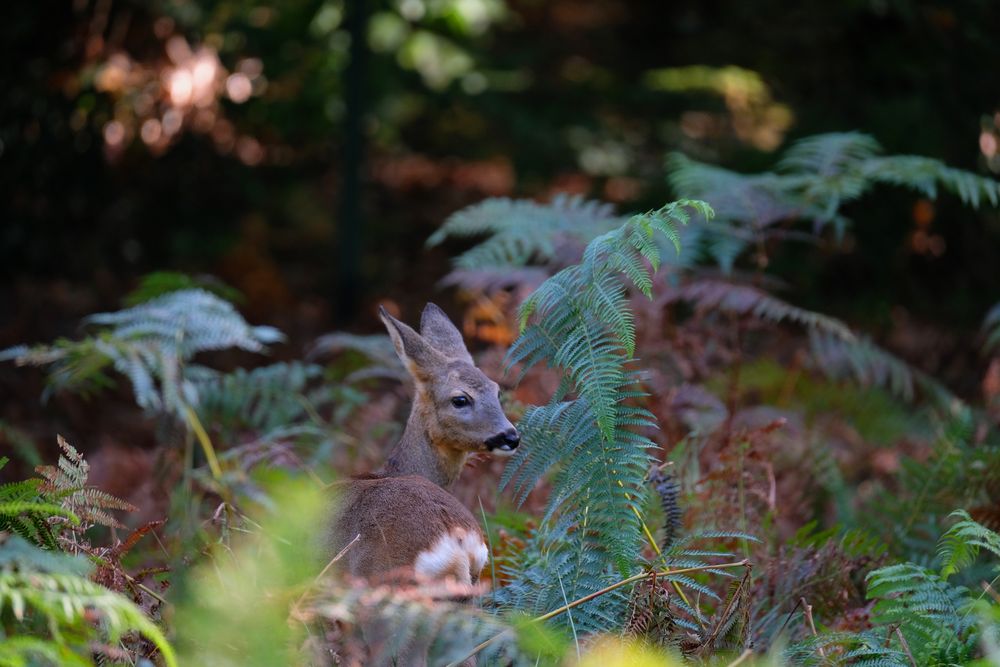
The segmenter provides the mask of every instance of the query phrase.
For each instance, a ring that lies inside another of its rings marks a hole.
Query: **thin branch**
[[[297,610],[306,596],[316,584],[328,571],[334,564],[342,558],[353,545],[359,541],[362,533],[358,533],[355,538],[336,554],[326,565],[322,570],[306,588],[296,602],[292,606],[292,610]]]
[[[812,606],[806,602],[804,596],[801,601],[809,628],[814,638],[818,636],[814,622],[812,611]],[[818,652],[821,658],[825,659],[826,657],[825,652],[822,646],[818,644]]]
[[[727,667],[735,667],[738,665],[742,664],[745,660],[753,655],[753,651],[750,649],[745,649],[736,659],[727,665]]]
[[[710,565],[658,571],[653,570],[632,576],[601,589],[535,618],[531,619],[531,623],[543,622],[568,611],[576,607],[624,586],[647,578],[660,576],[667,577],[691,572],[749,566],[749,561],[745,559],[740,561],[718,565]],[[513,629],[508,629],[481,643],[456,661],[450,663],[445,667],[457,667],[465,661],[510,633]]]
[[[789,612],[786,618],[781,627],[775,635],[776,638],[781,635],[785,628],[788,624],[796,610],[800,607],[804,599],[805,598],[800,598]]]
[[[896,626],[895,633],[900,641],[902,647],[910,662],[913,667],[917,667],[917,663],[899,626]]]

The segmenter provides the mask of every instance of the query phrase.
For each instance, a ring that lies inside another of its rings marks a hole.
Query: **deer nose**
[[[501,452],[511,452],[518,447],[520,441],[520,437],[516,429],[512,427],[488,439],[485,443],[489,451],[499,450]]]

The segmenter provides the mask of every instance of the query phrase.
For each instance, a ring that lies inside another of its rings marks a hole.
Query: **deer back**
[[[469,510],[445,490],[421,476],[408,475],[397,477],[372,476],[336,484],[337,508],[330,544],[332,554],[348,547],[341,561],[351,575],[370,579],[390,573],[404,571],[432,580],[451,578],[461,583],[477,583],[487,559],[488,553],[480,526]]]

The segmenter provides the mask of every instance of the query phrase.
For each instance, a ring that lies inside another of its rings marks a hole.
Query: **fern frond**
[[[39,664],[50,664],[70,667],[74,666],[85,667],[91,667],[94,663],[73,651],[70,647],[35,637],[21,636],[5,638],[0,644],[0,665],[7,667],[33,667]],[[39,658],[45,662],[39,663]]]
[[[984,201],[995,207],[1000,205],[1000,183],[990,178],[985,178],[969,172],[952,168],[937,160],[919,156],[898,155],[876,158],[863,165],[863,175],[875,182],[907,187],[916,190],[927,197],[933,199],[938,197],[938,186],[951,193],[957,195],[962,202],[977,209]]]
[[[903,650],[894,649],[886,645],[886,640],[872,632],[853,633],[828,631],[817,635],[809,635],[802,639],[789,644],[784,651],[784,657],[788,664],[797,665],[819,666],[846,665],[870,667],[913,667]]]
[[[187,362],[200,352],[234,347],[253,352],[266,352],[266,345],[284,340],[282,334],[272,327],[249,325],[230,303],[202,289],[188,289],[168,293],[154,299],[117,312],[94,314],[84,321],[101,328],[96,334],[80,341],[57,341],[54,345],[29,348],[20,345],[0,352],[0,360],[11,360],[19,365],[48,366],[51,389],[86,390],[103,387],[110,383],[107,372],[111,368],[130,379],[136,404],[147,410],[162,411],[182,419],[189,405],[197,405],[197,391],[185,374]]]
[[[699,280],[677,288],[667,290],[665,296],[667,303],[679,300],[691,302],[700,310],[717,310],[779,323],[786,321],[801,325],[812,331],[816,331],[843,341],[854,341],[856,337],[846,324],[834,318],[788,304],[767,292],[752,286],[711,280]]]
[[[897,625],[904,635],[909,648],[922,664],[931,664],[937,660],[961,662],[961,655],[967,657],[974,644],[972,633],[976,620],[965,612],[969,602],[965,587],[952,585],[930,570],[911,563],[900,563],[875,570],[868,575],[868,598],[878,600],[872,610],[873,623]]]
[[[311,410],[321,407],[327,398],[315,390],[324,373],[321,366],[297,362],[279,363],[248,370],[242,368],[226,374],[211,373],[191,380],[199,396],[198,413],[204,423],[211,424],[230,437],[241,431],[266,433],[278,428],[299,423],[308,417]]]
[[[952,392],[925,373],[914,368],[890,353],[877,346],[869,338],[842,339],[817,329],[809,331],[812,356],[820,369],[834,380],[848,377],[865,386],[878,386],[886,388],[905,400],[913,400],[917,386],[939,406],[951,412],[962,403]]]
[[[128,632],[139,632],[157,646],[167,666],[176,666],[177,662],[172,649],[161,630],[130,600],[81,576],[77,565],[71,563],[80,559],[45,552],[14,537],[0,544],[0,613],[8,609],[16,624],[42,620],[49,629],[51,635],[47,642],[57,651],[70,650],[78,654],[89,655],[91,641],[101,639],[115,644]],[[100,622],[94,625],[95,616]]]
[[[1000,535],[973,520],[965,510],[956,510],[950,516],[959,520],[946,531],[939,542],[937,554],[941,565],[941,576],[945,578],[971,565],[979,555],[980,551],[984,549],[1000,559]]]
[[[789,196],[781,178],[771,174],[747,175],[696,162],[679,153],[668,155],[666,163],[669,182],[675,193],[681,196],[706,201],[712,208],[716,219],[758,229],[770,226],[777,222],[801,216],[804,204]]]
[[[779,163],[779,170],[794,173],[809,173],[825,177],[834,176],[870,159],[881,153],[881,146],[870,136],[856,132],[845,132],[814,135],[797,141],[786,151]]]
[[[489,199],[453,214],[427,241],[428,246],[438,245],[448,238],[487,237],[484,241],[457,257],[454,264],[458,268],[521,267],[533,262],[548,263],[554,259],[558,242],[573,239],[582,246],[597,234],[622,224],[610,205],[583,199],[577,196],[557,195],[548,205],[525,200]]]

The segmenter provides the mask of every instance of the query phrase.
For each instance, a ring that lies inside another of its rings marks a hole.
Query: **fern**
[[[323,375],[322,366],[292,362],[275,364],[250,370],[239,369],[227,374],[204,372],[191,380],[199,397],[198,410],[203,422],[211,424],[230,436],[242,430],[251,430],[258,433],[266,433],[312,419],[310,413],[323,406],[330,400],[330,391],[317,386]]]
[[[549,404],[529,409],[519,424],[524,443],[505,471],[500,486],[510,485],[521,503],[543,475],[556,466],[543,526],[531,539],[523,557],[505,574],[512,582],[493,596],[497,604],[538,614],[602,588],[633,569],[638,561],[642,504],[646,496],[645,479],[654,445],[643,433],[657,426],[650,412],[632,403],[643,396],[640,376],[631,366],[635,343],[634,322],[627,297],[628,288],[651,296],[651,273],[661,263],[657,235],[676,245],[680,241],[676,225],[689,221],[689,208],[708,218],[712,211],[696,202],[681,201],[632,219],[617,229],[597,237],[584,250],[581,263],[563,269],[539,287],[521,306],[522,334],[508,352],[509,365],[522,364],[522,373],[537,363],[548,363],[564,371],[562,384]],[[628,595],[616,592],[593,600],[573,611],[574,630],[583,632],[618,626],[624,621]],[[700,567],[724,577],[724,570],[711,570],[710,559],[731,556],[726,552],[689,548],[698,535],[676,541],[659,561],[667,568]],[[674,623],[697,632],[704,620],[700,610],[680,597]],[[720,599],[714,590],[691,576],[676,573],[664,579],[706,598]],[[713,642],[730,635],[732,615],[723,615],[728,625],[718,628]],[[746,535],[721,532],[704,537],[729,539]]]
[[[36,664],[38,658],[57,664],[91,664],[90,654],[101,650],[99,646],[121,642],[127,633],[139,632],[156,646],[168,666],[178,664],[161,630],[131,600],[89,579],[91,564],[77,553],[84,551],[102,566],[94,576],[99,580],[118,563],[107,563],[95,554],[116,555],[130,547],[136,537],[127,539],[124,549],[93,550],[83,539],[83,532],[94,525],[121,526],[107,510],[133,509],[129,504],[88,486],[89,465],[72,446],[59,436],[60,455],[57,465],[38,467],[42,477],[0,486],[0,615],[9,612],[16,633],[33,637],[20,642],[0,642],[0,664]],[[0,458],[0,469],[7,461]]]
[[[958,520],[942,537],[939,543],[937,555],[941,565],[941,576],[945,578],[968,567],[974,562],[983,548],[1000,560],[1000,535],[973,520],[965,510],[957,510],[950,515]]]
[[[636,235],[634,248],[640,257],[665,257],[665,243],[682,241],[676,257],[669,255],[672,283],[707,260],[733,275],[738,261],[752,249],[760,253],[768,240],[819,242],[819,232],[831,224],[840,236],[850,222],[839,212],[844,205],[859,198],[881,183],[900,185],[934,198],[940,189],[956,193],[967,205],[1000,204],[1000,183],[951,168],[933,159],[910,156],[884,156],[876,140],[859,133],[832,133],[805,138],[788,149],[774,172],[743,174],[703,164],[676,153],[667,158],[668,181],[680,196],[708,201],[715,213],[713,220],[701,215],[701,224],[681,227],[651,238]],[[430,238],[433,245],[451,237],[486,237],[455,261],[456,269],[446,280],[450,283],[494,290],[512,284],[532,284],[539,276],[523,273],[530,263],[555,271],[579,253],[583,240],[618,234],[611,228],[618,222],[606,208],[560,198],[548,205],[522,201],[491,200],[457,213]],[[882,384],[907,401],[920,393],[948,411],[958,404],[954,395],[939,383],[858,335],[836,319],[787,304],[756,287],[700,280],[674,290],[674,298],[694,301],[705,307],[771,320],[797,322],[809,330],[817,367],[833,377],[849,377],[862,384]],[[583,267],[590,262],[585,257],[583,263],[557,272],[526,303],[521,313],[528,315],[534,306],[564,299],[592,279],[592,305],[603,304],[600,317],[625,344],[626,353],[634,352],[635,334],[629,311],[620,305],[627,295],[616,281],[602,282],[606,274],[591,274]],[[587,318],[568,318],[560,323],[577,329],[572,338],[579,347],[554,348],[546,336],[568,336],[556,319],[547,332],[533,332],[519,342],[526,367],[561,352],[557,365],[582,361],[584,355],[602,355],[615,342],[583,322]],[[607,259],[643,293],[651,288],[639,262],[611,255]],[[985,324],[988,349],[995,344],[1000,316],[991,314]],[[594,377],[599,396],[618,379],[614,373]],[[612,407],[599,401],[592,404],[601,417],[601,427],[607,430]],[[797,230],[790,226],[798,220],[812,220],[812,230]],[[600,255],[598,242],[590,251]]]
[[[526,546],[519,554],[516,562],[501,567],[501,575],[511,582],[490,594],[487,600],[490,605],[504,612],[517,612],[539,616],[572,600],[609,586],[617,579],[616,573],[602,553],[589,545],[594,535],[589,535],[588,516],[584,516],[581,523],[574,525],[571,517],[565,517],[551,523],[542,524],[529,535]],[[587,602],[572,610],[573,625],[578,633],[589,633],[608,629],[620,625],[628,600],[624,592],[617,590]],[[558,617],[554,622],[561,625],[567,625],[571,616]]]
[[[830,667],[844,665],[862,665],[866,667],[913,667],[903,650],[888,647],[885,638],[872,631],[859,633],[843,632],[824,632],[818,635],[811,635],[788,645],[782,655],[788,664],[797,665]]]
[[[39,490],[44,498],[58,498],[61,507],[75,517],[80,517],[70,528],[73,532],[80,534],[95,525],[120,528],[125,527],[109,511],[136,511],[135,507],[125,501],[92,487],[87,486],[89,475],[89,465],[79,453],[61,436],[56,436],[61,452],[56,466],[40,466],[38,471],[44,481],[39,485]]]
[[[767,292],[755,287],[712,280],[698,280],[667,291],[664,297],[667,303],[679,300],[693,303],[697,308],[709,311],[721,311],[773,322],[791,322],[843,341],[853,341],[856,337],[846,324],[834,318],[788,304]]]
[[[951,576],[971,565],[982,548],[1000,560],[1000,536],[972,520],[966,512],[958,511],[951,515],[959,520],[941,537],[938,548],[939,573],[913,563],[901,563],[877,569],[868,575],[868,597],[876,600],[872,617],[875,623],[898,627],[902,634],[899,640],[902,649],[913,655],[919,664],[958,664],[969,660],[975,654],[980,628],[972,611],[973,600],[967,588],[948,581]]]
[[[110,367],[130,379],[137,404],[147,410],[183,417],[189,407],[198,402],[196,387],[187,377],[188,363],[199,352],[235,348],[264,353],[265,345],[283,340],[281,333],[270,327],[253,327],[247,324],[231,304],[200,288],[172,292],[124,310],[93,315],[84,321],[101,328],[99,332],[80,341],[59,341],[50,346],[44,345],[34,347],[18,346],[0,352],[0,361],[9,360],[20,366],[49,366],[49,391],[65,389],[83,391],[102,388],[111,382],[107,373]]]
[[[8,650],[10,655],[3,664],[34,663],[28,659],[33,655],[51,659],[58,655],[57,664],[91,664],[88,658],[95,642],[119,642],[127,633],[140,632],[157,647],[168,667],[177,665],[175,656],[163,633],[135,604],[124,597],[81,576],[82,565],[78,559],[65,556],[58,558],[27,543],[14,536],[0,544],[0,612],[9,611],[17,628],[35,635],[32,640],[15,643],[0,642],[0,658]]]
[[[864,386],[878,386],[886,388],[905,400],[913,400],[916,388],[920,388],[925,396],[929,397],[946,414],[960,410],[963,404],[950,390],[929,375],[913,367],[889,352],[874,344],[869,338],[862,336],[850,339],[843,339],[818,329],[811,329],[810,334],[810,345],[813,358],[820,370],[833,379],[849,378]]]
[[[811,664],[938,665],[965,664],[976,655],[981,633],[985,630],[973,612],[976,602],[968,589],[949,580],[951,576],[968,568],[982,549],[1000,560],[1000,536],[972,520],[966,512],[959,510],[951,515],[958,520],[940,539],[937,550],[939,571],[911,562],[896,563],[874,570],[866,576],[868,598],[874,602],[871,613],[874,630],[858,633],[828,632],[791,644],[787,656],[797,664]],[[980,600],[989,609],[991,605]]]
[[[384,334],[364,336],[340,332],[323,335],[315,341],[308,354],[308,358],[314,359],[347,352],[357,353],[366,358],[368,362],[364,367],[353,371],[344,378],[347,383],[354,383],[375,378],[384,378],[402,382],[410,382],[410,377],[397,356],[390,338]]]
[[[623,221],[614,214],[611,205],[585,200],[579,197],[559,195],[546,205],[530,201],[504,199],[489,199],[453,214],[427,241],[428,246],[438,245],[449,238],[481,237],[486,235],[486,240],[457,257],[454,264],[460,268],[518,267],[533,263],[547,263],[555,259],[558,247],[568,239],[574,240],[582,246],[596,235],[620,225]]]
[[[680,155],[671,155],[667,162],[670,184],[680,196],[704,198],[717,210],[720,219],[758,231],[780,220],[811,219],[819,230],[831,223],[839,236],[850,222],[839,213],[842,206],[861,197],[878,184],[888,184],[910,188],[932,199],[937,197],[939,187],[958,196],[962,202],[975,208],[984,202],[1000,206],[1000,182],[949,167],[936,159],[914,156],[883,156],[881,147],[872,137],[859,133],[828,133],[805,138],[792,145],[779,162],[777,172],[748,176],[700,164]]]
[[[133,306],[150,301],[169,293],[193,289],[200,289],[210,292],[227,301],[234,303],[242,303],[245,299],[239,291],[227,285],[213,276],[207,275],[193,276],[183,273],[168,271],[158,271],[143,276],[139,283],[124,299],[125,306]]]
[[[77,527],[81,523],[80,518],[70,510],[62,505],[58,494],[46,493],[43,489],[43,479],[29,479],[0,485],[0,531],[7,531],[37,545],[54,550],[58,549],[57,538],[58,532],[50,520],[55,517]],[[5,457],[0,457],[0,471],[9,460]]]
[[[501,485],[515,481],[522,497],[557,460],[565,462],[555,480],[547,517],[567,504],[573,514],[590,510],[597,543],[609,551],[621,570],[628,571],[637,554],[638,519],[643,479],[651,461],[648,452],[654,444],[631,429],[656,426],[648,411],[625,404],[625,400],[638,395],[638,376],[628,368],[635,343],[634,323],[626,297],[627,283],[648,295],[651,289],[650,267],[659,266],[659,251],[652,241],[658,233],[677,242],[676,225],[688,222],[687,207],[711,213],[698,202],[682,201],[631,219],[624,225],[593,240],[584,251],[582,263],[565,268],[543,284],[523,303],[520,313],[523,331],[508,353],[509,365],[523,364],[523,370],[544,361],[565,371],[562,389],[549,405],[530,409],[521,422],[525,443],[506,471]],[[577,398],[564,402],[563,397],[570,390],[577,392]]]

